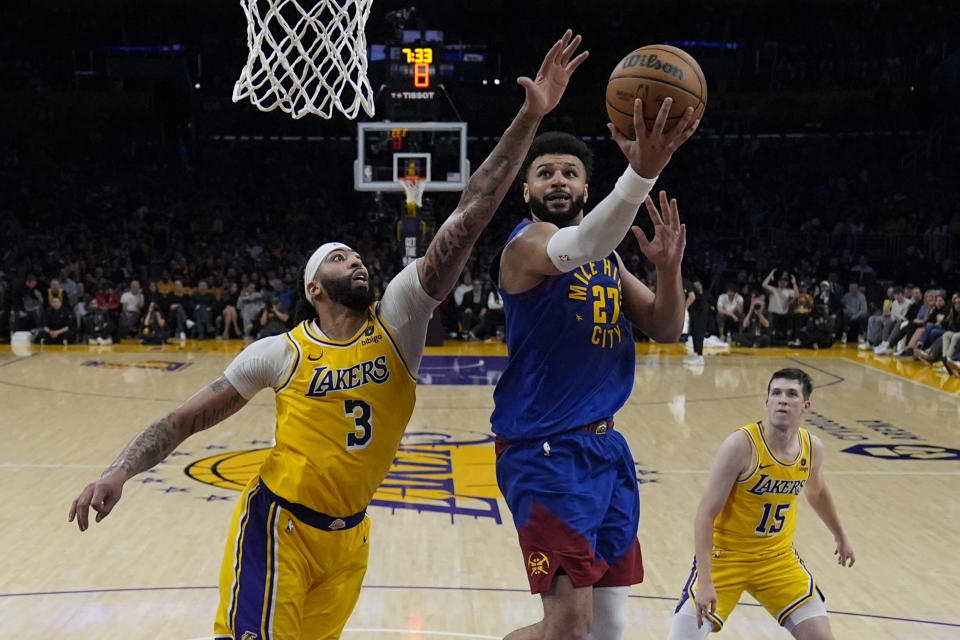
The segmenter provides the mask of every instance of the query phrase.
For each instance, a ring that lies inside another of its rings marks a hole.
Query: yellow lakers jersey
[[[764,428],[761,423],[753,423],[740,428],[749,438],[755,454],[750,473],[736,482],[723,509],[714,522],[713,546],[718,549],[762,554],[779,552],[792,546],[796,523],[796,500],[809,476],[812,463],[812,451],[810,435],[803,427],[798,431],[799,453],[793,461],[779,460],[772,452],[765,439]]]
[[[416,380],[403,359],[395,340],[380,318],[376,304],[371,308],[367,323],[353,338],[345,341],[334,341],[320,336],[309,320],[300,324],[284,336],[296,351],[296,360],[285,381],[276,390],[276,444],[261,467],[260,476],[273,492],[287,500],[333,516],[351,515],[365,509],[389,469],[415,403]]]

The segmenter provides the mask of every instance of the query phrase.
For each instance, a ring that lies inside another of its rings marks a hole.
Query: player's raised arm
[[[844,532],[830,491],[826,483],[823,471],[824,464],[824,448],[821,440],[815,436],[811,434],[812,457],[813,461],[810,475],[804,488],[804,492],[809,503],[833,535],[836,543],[835,554],[840,565],[845,566],[852,566],[855,562],[855,556],[851,545]]]
[[[106,469],[98,480],[87,485],[71,505],[68,519],[71,523],[75,517],[82,532],[89,527],[89,508],[93,508],[97,513],[95,520],[99,522],[108,515],[121,497],[123,484],[131,477],[151,468],[163,460],[190,435],[209,428],[232,415],[245,405],[247,401],[225,377],[221,376],[200,390],[167,415],[146,427],[133,439],[110,466]]]
[[[496,211],[518,171],[542,118],[557,105],[573,72],[587,56],[587,51],[575,55],[581,39],[568,29],[547,53],[535,79],[520,77],[517,81],[525,90],[525,100],[519,112],[494,149],[468,181],[457,207],[440,228],[418,264],[420,280],[425,291],[435,299],[443,299],[454,286],[471,252],[473,245]]]

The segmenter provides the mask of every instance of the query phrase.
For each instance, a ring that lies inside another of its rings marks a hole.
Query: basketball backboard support
[[[424,191],[460,191],[465,187],[470,171],[467,156],[467,125],[463,122],[360,122],[357,131],[357,157],[354,164],[354,186],[357,191],[403,191],[399,178],[412,172],[427,179]]]

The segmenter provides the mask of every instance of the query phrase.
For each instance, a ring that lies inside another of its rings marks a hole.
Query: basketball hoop
[[[361,106],[368,115],[374,116],[373,94],[367,75],[365,26],[373,0],[304,0],[315,3],[309,10],[297,0],[240,0],[247,20],[248,58],[233,91],[233,102],[247,99],[263,112],[278,108],[298,119],[312,113],[329,120],[335,108],[352,120],[356,117]]]
[[[422,207],[422,200],[427,180],[419,176],[414,175],[410,176],[403,176],[398,178],[402,186],[406,196],[406,203],[408,211],[417,209]]]

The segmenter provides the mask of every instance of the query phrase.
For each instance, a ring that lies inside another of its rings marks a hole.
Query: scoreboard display
[[[368,74],[372,81],[388,89],[393,99],[420,100],[437,98],[441,83],[448,89],[462,85],[478,85],[484,82],[488,76],[486,46],[457,43],[446,44],[443,40],[443,32],[432,30],[403,30],[400,43],[371,45],[368,54]]]

